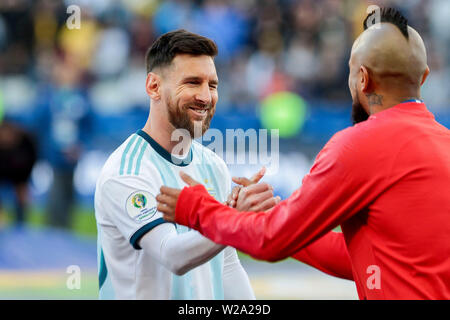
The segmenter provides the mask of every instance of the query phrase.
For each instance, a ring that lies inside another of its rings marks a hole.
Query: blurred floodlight
[[[268,96],[262,101],[261,110],[261,121],[264,128],[271,129],[278,129],[280,137],[286,138],[295,136],[301,129],[305,121],[306,111],[307,108],[306,103],[299,95],[291,92],[278,92]]]

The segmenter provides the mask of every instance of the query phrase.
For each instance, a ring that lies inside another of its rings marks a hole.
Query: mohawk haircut
[[[371,12],[366,18],[363,23],[364,30],[365,30],[379,22],[385,22],[393,24],[399,29],[406,39],[409,39],[408,26],[408,20],[397,10],[393,8],[379,8],[380,21],[377,21],[377,14],[378,9]]]

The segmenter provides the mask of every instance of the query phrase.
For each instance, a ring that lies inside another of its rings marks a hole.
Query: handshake
[[[249,179],[244,177],[233,177],[232,180],[238,185],[234,187],[225,204],[240,211],[252,211],[257,212],[268,211],[278,204],[281,200],[279,196],[274,197],[273,191],[273,187],[266,183],[261,183],[259,182],[265,173],[265,167],[264,167]],[[162,212],[164,219],[168,221],[175,222],[175,210],[177,201],[181,191],[180,189],[172,188],[163,185],[160,189],[160,194],[156,195],[157,205],[157,210]],[[189,186],[194,186],[200,184],[184,172],[180,172],[180,175],[183,181]]]
[[[279,196],[274,197],[272,186],[266,183],[259,183],[265,173],[265,166],[250,179],[243,177],[233,177],[232,179],[237,185],[233,189],[226,202],[226,205],[235,208],[239,211],[254,211],[256,212],[267,211],[271,209],[282,200]]]

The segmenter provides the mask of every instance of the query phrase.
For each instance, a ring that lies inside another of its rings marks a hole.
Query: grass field
[[[71,230],[75,233],[80,235],[91,236],[95,237],[97,233],[96,223],[93,209],[80,206],[75,207],[73,214],[72,226]],[[45,226],[46,224],[46,218],[45,213],[43,208],[38,207],[34,207],[29,210],[26,223],[34,227]],[[12,223],[13,219],[13,215],[11,209],[7,208],[3,214],[2,220],[4,224],[8,224]]]
[[[69,275],[64,273],[59,270],[51,270],[35,272],[31,271],[3,271],[0,272],[0,299],[33,299],[42,300],[46,299],[57,300],[80,299],[87,300],[98,298],[98,280],[96,271],[84,271],[81,275],[80,288],[68,289],[67,284],[67,280]]]

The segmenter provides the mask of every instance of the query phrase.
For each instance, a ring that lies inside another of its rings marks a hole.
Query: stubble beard
[[[188,112],[188,106],[197,105],[194,103],[187,104],[183,106],[178,106],[174,104],[172,100],[168,97],[167,101],[168,115],[168,119],[172,126],[176,129],[183,129],[188,131],[192,139],[198,138],[202,136],[209,129],[211,120],[214,113],[214,109],[208,106],[207,114],[206,118],[202,121],[198,120],[199,121],[192,120]]]
[[[369,115],[365,110],[359,100],[357,93],[356,93],[355,98],[353,101],[352,106],[352,114],[351,118],[354,125],[361,122],[366,121],[369,117]],[[356,88],[355,87],[355,92],[356,92]]]

